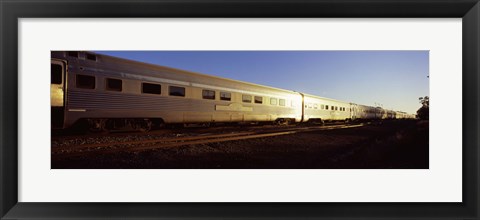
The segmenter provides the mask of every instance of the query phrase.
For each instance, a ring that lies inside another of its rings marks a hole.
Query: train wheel
[[[135,129],[142,132],[147,132],[151,130],[153,126],[153,122],[149,119],[136,119],[134,125],[135,123]]]
[[[284,124],[285,123],[283,119],[276,119],[273,123],[274,125],[278,125],[279,126]]]
[[[105,127],[107,120],[108,119],[89,119],[87,120],[88,124],[88,128],[90,132],[94,132],[96,133],[100,132],[104,132],[107,131],[106,127]]]
[[[325,121],[321,119],[320,120],[320,126],[325,126]]]
[[[156,129],[160,129],[165,127],[166,126],[165,122],[161,119],[153,119],[153,128]]]

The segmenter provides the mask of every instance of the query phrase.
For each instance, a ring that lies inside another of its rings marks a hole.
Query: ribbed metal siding
[[[200,101],[184,98],[147,95],[139,95],[120,93],[108,92],[102,93],[94,92],[73,90],[69,92],[68,101],[69,108],[75,108],[93,110],[135,110],[158,111],[158,110],[165,111],[214,111],[214,103],[198,102]]]
[[[68,94],[68,105],[69,109],[101,110],[128,111],[138,110],[151,111],[187,112],[215,112],[215,105],[228,105],[233,102],[227,102],[203,100],[165,96],[159,96],[140,94],[130,94],[110,92],[103,92],[103,93],[86,90],[70,90]],[[239,113],[252,114],[266,114],[287,115],[291,115],[296,112],[292,109],[287,107],[274,107],[266,105],[247,104],[244,106],[249,106],[253,107],[253,112],[241,112]]]

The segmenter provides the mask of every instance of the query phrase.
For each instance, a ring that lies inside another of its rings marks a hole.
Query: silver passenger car
[[[341,101],[327,98],[304,94],[304,105],[303,103],[304,111],[304,122],[314,122],[335,121],[347,121],[351,119],[351,104],[348,102]]]
[[[51,55],[51,90],[52,128],[66,128],[83,119],[93,128],[101,129],[129,124],[135,127],[150,129],[154,124],[173,123],[245,122],[255,121],[301,122],[302,117],[302,96],[297,92],[186,71],[87,52],[75,51],[53,51]]]

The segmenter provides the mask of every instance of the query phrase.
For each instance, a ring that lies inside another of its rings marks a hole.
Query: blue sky
[[[418,101],[419,97],[429,95],[429,51],[94,51],[98,53],[201,73],[228,78],[316,95],[361,104],[373,106],[377,103],[381,104],[384,108],[398,110],[413,113],[421,106]]]

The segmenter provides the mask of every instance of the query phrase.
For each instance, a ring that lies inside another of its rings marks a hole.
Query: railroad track
[[[224,134],[201,135],[188,137],[164,138],[160,139],[140,140],[121,142],[111,142],[91,144],[87,144],[72,146],[52,147],[52,155],[63,157],[77,156],[95,153],[113,153],[122,151],[125,152],[135,152],[162,148],[175,147],[189,145],[214,143],[259,138],[287,135],[304,132],[310,132],[322,130],[344,129],[364,126],[361,124],[357,124],[355,125],[337,125],[308,127],[299,127],[278,129],[273,131],[269,130],[241,132]]]
[[[240,128],[247,128],[248,130],[263,129],[276,129],[267,125],[252,125],[245,127],[238,125],[236,126],[232,126],[210,127],[195,127],[191,128],[183,127],[171,128],[154,130],[149,132],[143,132],[131,130],[116,130],[108,132],[102,133],[96,133],[74,134],[67,134],[69,133],[61,134],[52,134],[52,141],[59,141],[75,139],[86,138],[96,138],[108,136],[109,137],[119,137],[134,136],[138,137],[159,135],[181,133],[202,132],[212,130],[232,131],[232,132],[236,131]],[[291,125],[286,127],[292,127]]]

